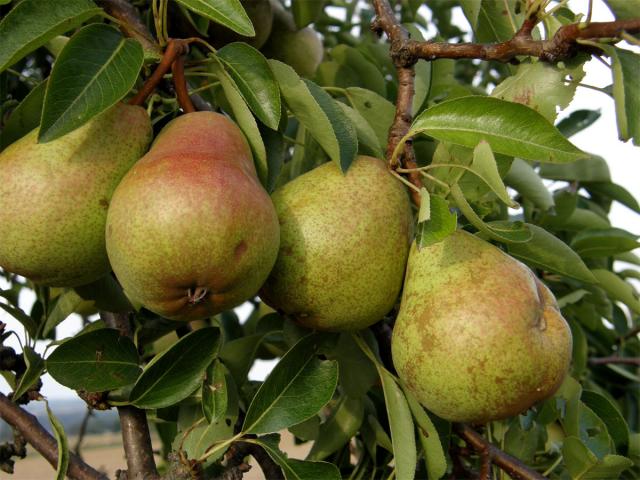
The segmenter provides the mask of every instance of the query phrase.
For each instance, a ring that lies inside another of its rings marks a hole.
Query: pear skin
[[[279,242],[279,226],[275,210],[270,198],[259,182],[248,144],[237,125],[221,114],[210,112],[196,112],[182,115],[165,126],[146,155],[132,168],[117,188],[109,208],[106,232],[108,253],[114,272],[131,300],[166,318],[187,321],[205,318],[240,304],[255,295],[269,273],[276,259]]]
[[[344,175],[334,162],[326,163],[298,177],[275,192],[272,197],[277,210],[281,228],[281,244],[277,262],[260,295],[268,305],[290,316],[301,325],[320,330],[337,331],[363,329],[380,320],[390,311],[398,297],[402,282],[412,229],[412,218],[409,200],[405,187],[390,174],[385,163],[372,157],[359,156]]]
[[[561,315],[554,296],[529,268],[488,243],[464,231],[459,231],[440,242],[418,250],[414,242],[410,252],[400,311],[393,331],[392,344],[393,363],[401,379],[423,405],[437,415],[450,421],[480,423],[514,416],[553,394],[563,381],[571,362],[572,339],[569,326]]]
[[[112,194],[121,179],[129,169],[147,150],[152,134],[151,123],[144,109],[120,103],[70,133],[48,143],[37,144],[37,128],[0,153],[0,266],[6,270],[26,277],[39,284],[60,287],[74,287],[94,281],[110,271],[105,245],[104,232],[108,208]]]

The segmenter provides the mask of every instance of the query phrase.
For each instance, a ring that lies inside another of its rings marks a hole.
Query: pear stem
[[[173,81],[178,101],[181,107],[185,113],[195,112],[196,110],[189,95],[184,69],[184,59],[181,55],[176,57],[172,65]]]

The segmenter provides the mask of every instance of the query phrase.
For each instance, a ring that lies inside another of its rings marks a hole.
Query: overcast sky
[[[585,108],[601,110],[602,117],[593,125],[570,139],[574,144],[585,151],[600,155],[608,161],[613,181],[623,186],[633,194],[635,198],[640,198],[640,148],[634,147],[631,142],[623,143],[618,140],[613,100],[605,94],[586,88],[578,88],[574,101],[560,116],[561,118],[572,111]],[[614,226],[624,228],[636,234],[640,234],[640,222],[639,216],[625,207],[614,202],[610,218]],[[609,69],[598,61],[590,61],[586,67],[587,74],[582,83],[604,88],[611,83],[611,74]],[[49,398],[71,398],[77,396],[74,392],[58,384],[47,375],[44,379],[44,386],[41,392]],[[611,13],[601,1],[594,0],[593,21],[606,21],[613,20]],[[77,316],[72,316],[61,325],[61,336],[71,336],[79,330],[81,323]],[[249,375],[255,379],[264,379],[274,362],[258,361]],[[23,339],[23,330],[21,325],[4,312],[0,310],[0,321],[7,323],[8,329],[18,332]],[[26,292],[20,300],[27,312],[34,300],[32,292]],[[586,8],[587,0],[573,0],[568,3],[574,11]],[[17,339],[13,337],[4,343],[21,351]],[[6,392],[10,391],[3,378],[0,382],[0,391]],[[44,342],[39,342],[37,350],[42,354]],[[246,306],[238,313],[246,315]],[[0,289],[8,286],[0,281]],[[461,22],[465,22],[462,16]]]

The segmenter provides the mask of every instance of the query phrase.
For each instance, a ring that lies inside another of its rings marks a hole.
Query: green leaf
[[[269,455],[282,469],[286,480],[340,480],[340,473],[336,465],[326,462],[320,462],[304,461],[293,459],[289,459],[286,454],[279,450],[280,435],[276,434],[271,434],[255,439],[248,440],[248,441],[262,446]]]
[[[486,223],[476,214],[465,198],[458,184],[451,185],[451,196],[462,213],[468,221],[482,233],[490,238],[506,243],[520,243],[529,241],[532,237],[532,233],[524,222],[503,222],[501,221]]]
[[[412,414],[419,427],[419,437],[425,456],[425,460],[429,479],[438,479],[444,476],[447,470],[447,459],[437,430],[428,415],[413,395],[403,385],[403,389]]]
[[[417,461],[414,427],[410,409],[404,394],[390,373],[382,367],[378,366],[379,373],[383,387],[386,409],[389,420],[397,480],[413,480]]]
[[[607,454],[600,461],[577,437],[569,436],[564,439],[562,450],[567,470],[573,479],[586,480],[618,480],[622,472],[634,464],[631,460],[618,455]]]
[[[173,449],[177,451],[181,445],[188,458],[193,459],[199,458],[206,453],[213,444],[232,438],[234,433],[233,428],[234,426],[232,422],[221,421],[217,423],[202,424],[177,435],[174,440]],[[219,454],[208,456],[204,466],[208,466],[210,463],[219,459],[223,452],[222,450]],[[184,442],[181,441],[184,434]]]
[[[638,237],[624,230],[615,228],[608,228],[604,229],[591,229],[578,232],[571,242],[571,247],[584,258],[590,258],[605,257],[633,250],[634,249],[640,247],[640,243],[637,241]]]
[[[307,457],[307,460],[323,460],[333,453],[337,451],[349,442],[357,433],[363,420],[364,414],[364,403],[362,398],[351,398],[343,395],[330,418],[319,427],[319,433]]]
[[[362,351],[357,345],[349,333],[342,333],[335,347],[327,355],[330,359],[334,359],[338,361],[339,371],[339,379],[340,387],[349,397],[358,398],[366,394],[369,390],[376,382],[378,378],[377,370],[372,362]]]
[[[136,348],[130,339],[121,335],[116,329],[104,328],[76,336],[69,339],[56,348],[46,361],[47,370],[55,380],[71,389],[98,392],[110,390],[126,386],[134,383],[140,374],[139,360]]]
[[[633,139],[633,145],[640,145],[640,91],[636,82],[640,75],[640,55],[630,51],[609,45],[597,44],[611,57],[612,63],[613,87],[613,94],[615,102],[619,138],[624,141]]]
[[[386,83],[382,74],[378,68],[371,62],[357,49],[347,45],[341,44],[331,49],[331,57],[339,64],[347,66],[357,74],[362,86],[366,89],[374,92],[382,96],[386,96]],[[315,3],[313,2],[305,2],[308,3]]]
[[[250,19],[239,0],[175,0],[185,7],[201,16],[218,23],[244,36],[252,37],[255,36],[255,31]]]
[[[229,342],[225,342],[220,351],[220,358],[231,373],[238,384],[242,384],[246,379],[246,377],[255,359],[258,348],[263,340],[266,336],[264,333],[242,336]]]
[[[518,204],[511,199],[508,194],[505,186],[500,176],[494,155],[488,142],[481,140],[474,149],[473,154],[473,161],[471,165],[471,170],[485,182],[502,202],[512,208],[517,208]]]
[[[228,395],[226,377],[226,370],[223,364],[217,359],[206,369],[206,376],[202,386],[202,402],[203,412],[206,418],[209,423],[215,423],[221,420],[227,412],[228,399]]]
[[[291,8],[296,27],[301,29],[318,20],[324,9],[324,0],[316,0],[312,1],[306,0],[292,0],[291,4]]]
[[[67,438],[62,424],[52,412],[47,401],[45,401],[46,409],[49,421],[51,425],[57,445],[57,454],[58,458],[57,463],[55,480],[65,480],[69,464],[70,456]]]
[[[514,25],[521,25],[515,15],[515,0],[480,0],[474,1],[459,2],[474,31],[476,41],[484,43],[502,42],[508,40],[515,34]]]
[[[83,302],[83,298],[74,290],[68,290],[58,297],[54,306],[51,310],[46,321],[42,327],[42,336],[47,337],[52,330],[59,324],[75,312],[79,305]]]
[[[540,176],[547,179],[586,182],[610,182],[610,176],[609,168],[606,161],[601,157],[592,155],[589,157],[578,161],[565,164],[543,164],[540,168]]]
[[[416,239],[418,248],[429,246],[442,240],[454,232],[457,226],[457,217],[455,213],[450,210],[448,201],[438,195],[433,195],[429,197],[428,194],[421,196],[423,202],[421,205],[421,211],[424,204],[430,204],[430,215],[428,220],[418,224]],[[424,202],[425,198],[430,198],[429,202]]]
[[[222,66],[214,63],[211,68],[217,75],[223,89],[225,96],[231,107],[235,120],[247,139],[253,154],[255,167],[262,185],[266,185],[268,174],[268,167],[266,150],[257,124],[245,100],[240,93],[238,87],[235,82]]]
[[[78,128],[95,116],[109,109],[127,94],[135,83],[143,62],[143,51],[141,46],[136,40],[126,39],[113,27],[102,24],[91,24],[78,31],[69,41],[54,64],[47,86],[38,141],[44,144]]]
[[[93,282],[81,286],[74,289],[84,302],[92,302],[94,307],[99,310],[104,310],[112,312],[124,312],[133,309],[122,289],[120,285],[111,274],[109,274]]]
[[[613,440],[617,449],[624,449],[629,443],[629,438],[630,432],[626,421],[616,406],[606,397],[594,391],[584,390],[581,396],[581,400],[606,424],[607,429]]]
[[[217,328],[207,327],[192,332],[182,338],[168,349],[155,357],[146,367],[131,391],[129,399],[130,403],[138,407],[147,409],[166,407],[175,404],[189,396],[202,382],[206,369],[217,355],[220,344],[220,334]]]
[[[531,224],[526,224],[532,234],[531,240],[524,243],[509,243],[507,248],[510,255],[526,263],[542,269],[556,273],[588,283],[597,283],[596,279],[575,251],[558,238],[541,227]]]
[[[384,154],[376,136],[376,133],[364,117],[355,109],[341,102],[337,102],[337,104],[355,127],[360,149],[377,158],[384,158]]]
[[[24,0],[18,4],[4,17],[0,23],[0,72],[10,66],[54,37],[70,30],[80,25],[85,21],[101,12],[91,0]]]
[[[640,0],[604,0],[605,3],[618,20],[633,19],[638,17],[638,11],[640,11]]]
[[[315,334],[302,339],[284,355],[255,395],[247,411],[243,427],[244,433],[272,433],[299,423],[314,415],[330,400],[337,385],[338,375],[337,362],[318,359],[315,353],[319,339]]]
[[[14,391],[12,397],[14,399],[18,399],[39,381],[45,366],[44,361],[40,355],[32,348],[28,346],[24,347],[23,355],[26,367],[25,372],[20,377],[19,382]]]
[[[12,143],[25,135],[39,125],[46,88],[47,81],[46,79],[31,90],[18,106],[14,109],[4,127],[0,133],[0,149],[5,148]]]
[[[412,136],[421,133],[425,133],[437,139],[473,148],[482,140],[488,141],[494,152],[540,162],[563,163],[577,160],[587,156],[572,144],[540,114],[523,105],[494,98],[478,96],[468,96],[440,103],[426,110],[415,119],[408,134]]]
[[[504,178],[505,183],[516,190],[526,199],[531,201],[543,211],[547,211],[554,207],[555,204],[551,192],[547,189],[539,175],[535,171],[531,165],[523,160],[515,158],[512,163],[510,170]]]
[[[601,117],[601,114],[599,110],[593,110],[581,109],[573,112],[569,115],[561,120],[556,126],[561,133],[566,137],[570,137],[588,127]]]
[[[610,182],[595,182],[582,185],[590,192],[597,195],[603,196],[611,200],[614,200],[627,207],[637,213],[640,213],[640,206],[632,194],[623,187],[617,184]]]
[[[640,314],[640,301],[637,294],[632,286],[617,275],[609,270],[601,269],[596,269],[591,271],[598,281],[601,287],[612,300],[621,302],[628,306],[631,310],[637,314]]]
[[[367,89],[356,87],[350,87],[346,89],[347,97],[352,106],[368,121],[378,138],[379,143],[383,148],[387,145],[389,132],[395,113],[395,108],[393,104],[381,96]]]
[[[355,129],[346,116],[339,108],[331,97],[319,87],[310,81],[302,81],[292,68],[285,64],[276,60],[269,60],[269,64],[276,77],[282,94],[287,105],[294,115],[320,145],[333,161],[337,162],[345,172],[357,153],[357,137]]]
[[[32,337],[36,337],[38,326],[37,322],[22,310],[20,308],[0,302],[0,309],[2,309],[12,316],[15,319],[21,323],[27,332]]]
[[[256,49],[243,42],[237,42],[226,45],[217,52],[217,57],[221,59],[227,72],[234,81],[240,93],[251,110],[265,125],[274,130],[278,129],[281,113],[281,101],[280,92],[274,75],[269,66],[265,57]]]

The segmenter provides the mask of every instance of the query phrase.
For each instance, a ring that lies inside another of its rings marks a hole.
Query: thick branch
[[[159,478],[155,463],[149,430],[145,411],[132,406],[119,406],[118,411],[127,465],[127,479],[132,480],[153,480]],[[100,311],[100,317],[109,327],[117,328],[123,336],[131,336],[131,327],[128,313],[117,313]]]
[[[18,430],[27,441],[55,468],[57,467],[58,457],[57,444],[55,439],[42,426],[35,417],[12,402],[4,395],[0,393],[0,417],[6,422]],[[67,473],[68,477],[79,480],[105,480],[108,478],[81,460],[77,455],[70,453],[69,465]]]
[[[491,44],[462,43],[456,44],[437,42],[421,42],[413,40],[408,40],[404,47],[406,51],[403,55],[409,59],[420,59],[432,60],[441,58],[458,59],[465,58],[508,62],[519,56],[529,56],[536,57],[549,62],[555,62],[572,57],[580,50],[589,50],[593,48],[580,45],[578,40],[589,40],[603,38],[617,38],[625,31],[632,34],[640,32],[640,19],[633,19],[608,22],[596,22],[586,25],[572,24],[561,27],[551,40],[533,40],[530,35],[519,33],[509,40],[501,43]]]
[[[640,366],[640,357],[631,357],[609,356],[611,357],[606,357],[590,358],[588,362],[592,365],[620,364]]]
[[[130,4],[128,0],[97,0],[97,4],[101,7],[110,15],[120,22],[120,28],[126,36],[138,40],[142,45],[144,50],[158,57],[162,57],[162,52],[159,46],[143,22],[142,22],[138,13],[134,6]]]
[[[507,454],[487,441],[479,434],[469,426],[462,424],[454,424],[455,431],[472,449],[478,453],[483,460],[483,471],[486,471],[487,458],[496,465],[507,473],[511,477],[518,480],[545,480],[542,475],[528,467],[519,460]]]
[[[253,443],[239,441],[233,443],[226,454],[227,459],[227,468],[231,469],[242,465],[244,458],[248,455],[253,456],[256,461],[260,466],[266,479],[273,480],[285,480],[281,469],[261,446]]]

